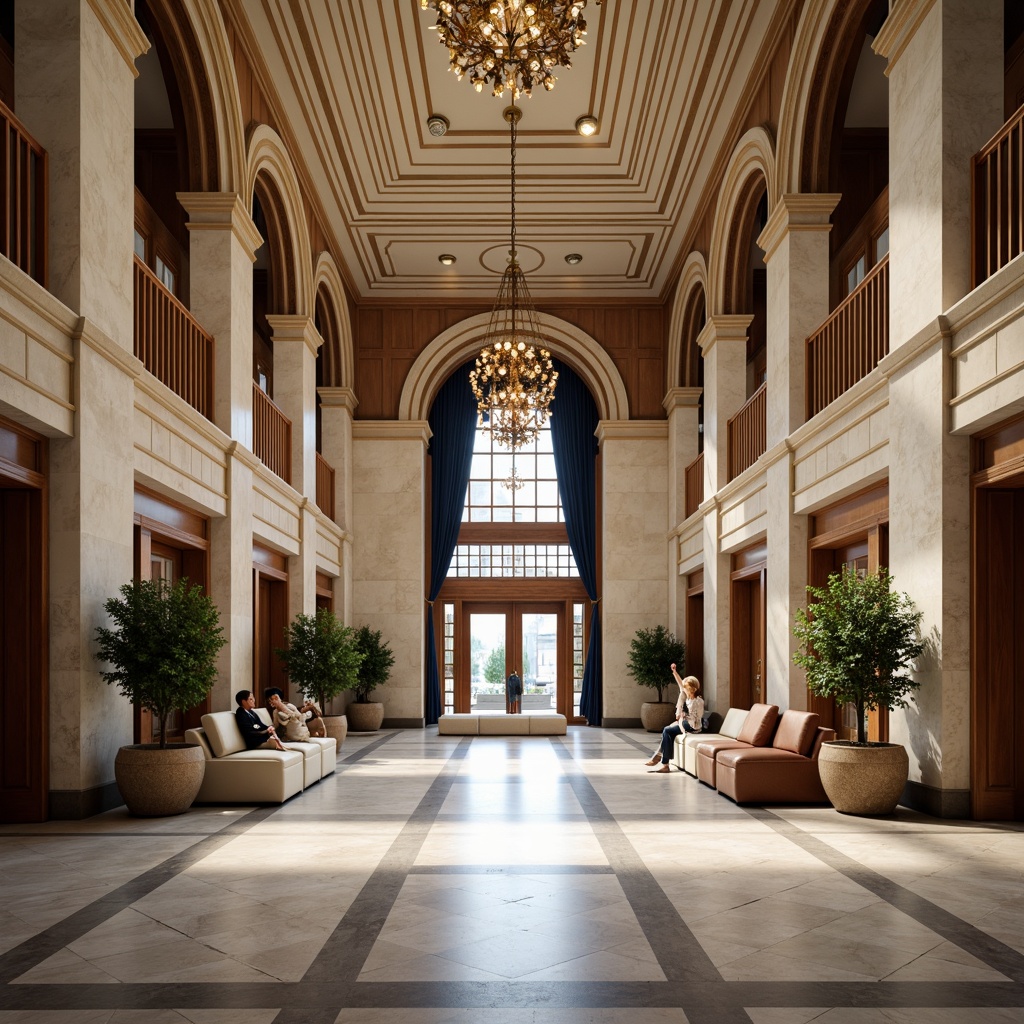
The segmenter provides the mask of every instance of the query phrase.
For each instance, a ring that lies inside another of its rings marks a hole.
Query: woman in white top
[[[700,694],[700,683],[696,677],[688,676],[684,679],[680,678],[674,662],[670,669],[680,689],[675,711],[675,721],[663,729],[660,748],[645,765],[652,767],[661,764],[660,768],[654,769],[658,773],[669,773],[671,769],[671,760],[674,749],[675,738],[683,732],[696,733],[701,732],[704,709],[704,702]]]

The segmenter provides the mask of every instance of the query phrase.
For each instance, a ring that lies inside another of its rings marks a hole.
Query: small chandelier
[[[514,452],[512,467],[510,474],[502,480],[502,486],[507,490],[514,493],[522,489],[525,484],[525,480],[518,474],[514,459]]]
[[[467,74],[478,92],[489,82],[496,97],[510,89],[513,99],[522,94],[529,96],[534,85],[541,84],[550,91],[555,82],[554,67],[571,67],[569,54],[584,43],[586,23],[582,16],[587,0],[420,0],[421,8],[437,10],[436,28],[441,43],[449,49],[450,68],[460,80]]]
[[[558,377],[548,350],[541,345],[539,325],[523,272],[517,260],[515,210],[515,163],[516,127],[522,111],[513,104],[503,114],[510,127],[511,153],[511,217],[509,262],[504,272],[485,335],[485,343],[469,376],[482,427],[489,429],[496,443],[513,451],[534,440],[547,420]]]

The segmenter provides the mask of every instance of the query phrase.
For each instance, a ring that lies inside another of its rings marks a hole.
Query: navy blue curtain
[[[458,538],[470,472],[477,420],[477,411],[468,376],[475,363],[471,360],[452,374],[435,397],[428,420],[432,434],[429,444],[431,456],[431,573],[429,587],[427,617],[426,725],[436,724],[442,712],[441,694],[434,624],[433,603],[446,578]]]
[[[565,517],[569,542],[588,596],[593,603],[589,641],[582,684],[580,711],[590,725],[600,725],[603,713],[600,628],[598,600],[596,510],[596,460],[598,449],[595,433],[599,420],[596,406],[586,385],[574,371],[555,359],[559,376],[552,405],[551,425],[553,449],[560,497]]]

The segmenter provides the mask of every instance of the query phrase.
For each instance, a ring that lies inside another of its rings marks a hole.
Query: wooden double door
[[[578,700],[573,690],[566,625],[567,616],[565,602],[509,601],[463,601],[456,623],[455,711],[463,712],[509,711],[505,682],[514,670],[523,683],[521,711],[557,711],[572,720]]]

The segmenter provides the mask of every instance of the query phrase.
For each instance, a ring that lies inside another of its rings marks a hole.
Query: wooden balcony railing
[[[198,323],[187,309],[160,281],[148,266],[135,255],[134,260],[134,353],[145,365],[146,369],[208,419],[213,417],[213,394],[214,340]]]
[[[30,135],[7,106],[0,102],[0,170],[4,185],[3,201],[0,207],[0,253],[45,287],[47,283],[47,153]]]
[[[1024,250],[1024,106],[1022,106],[999,131],[972,159],[972,283],[976,287]]]
[[[316,457],[316,502],[321,511],[331,520],[335,520],[335,470],[318,451]]]
[[[254,382],[253,387],[253,452],[266,466],[286,482],[291,483],[291,422],[265,392]]]
[[[728,479],[732,480],[752,465],[766,451],[766,384],[762,384],[746,403],[728,422],[727,430],[728,440]]]
[[[808,420],[827,406],[870,372],[889,350],[889,259],[887,254],[806,341],[806,411]]]
[[[695,513],[704,499],[704,455],[702,451],[684,470],[684,479],[685,505],[684,512],[686,519]]]

